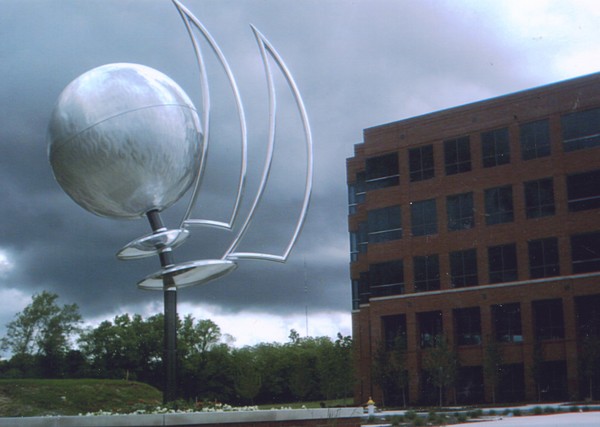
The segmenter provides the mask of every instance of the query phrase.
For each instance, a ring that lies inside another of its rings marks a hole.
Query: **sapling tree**
[[[453,348],[448,343],[444,336],[436,340],[436,346],[428,350],[423,359],[423,366],[434,386],[438,387],[439,397],[439,405],[442,406],[444,401],[443,396],[443,392],[444,388],[452,386],[456,383],[459,367],[459,360],[457,355]]]
[[[600,373],[600,337],[593,335],[588,335],[582,339],[581,354],[581,367],[583,375],[588,379],[589,399],[594,401],[594,378],[597,378]]]
[[[503,362],[503,357],[502,350],[498,342],[492,337],[488,336],[484,355],[483,366],[485,381],[491,389],[492,395],[492,402],[496,403],[496,391],[500,381],[501,370],[501,366]]]

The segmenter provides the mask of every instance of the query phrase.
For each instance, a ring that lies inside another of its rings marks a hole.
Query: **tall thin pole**
[[[304,271],[305,303],[305,334],[307,338],[309,336],[308,319],[308,282],[307,271],[306,260],[304,257]]]
[[[165,287],[164,294],[164,347],[165,375],[165,389],[163,395],[163,402],[166,403],[176,400],[177,396],[177,307],[177,292],[175,286]]]
[[[174,282],[171,277],[163,276],[164,298],[164,336],[163,347],[164,379],[163,404],[169,402],[176,400],[177,394],[177,290]],[[152,210],[147,213],[148,220],[154,233],[166,231],[159,214],[158,210]],[[174,265],[172,249],[169,247],[159,249],[159,255],[161,267],[164,268]]]

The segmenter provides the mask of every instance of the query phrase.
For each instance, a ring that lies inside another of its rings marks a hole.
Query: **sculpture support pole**
[[[165,287],[164,296],[164,341],[165,385],[165,390],[163,394],[163,403],[167,403],[176,400],[177,396],[177,386],[176,382],[177,376],[177,313],[176,309],[177,303],[177,289],[173,286],[169,288]],[[165,278],[165,281],[169,280]]]
[[[176,384],[177,372],[177,289],[171,277],[165,275],[163,278],[164,296],[164,333],[163,352],[164,380],[163,403],[167,403],[176,400],[177,388]],[[166,231],[161,219],[158,211],[154,210],[147,213],[148,220],[154,233]],[[174,265],[173,257],[171,247],[159,249],[159,256],[162,269]]]

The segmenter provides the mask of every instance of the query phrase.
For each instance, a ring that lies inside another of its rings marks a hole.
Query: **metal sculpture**
[[[216,42],[196,17],[177,0],[172,0],[182,18],[192,43],[199,68],[202,106],[200,115],[184,91],[169,77],[146,66],[134,64],[109,64],[88,71],[69,84],[60,95],[51,117],[48,134],[49,160],[58,183],[75,202],[94,214],[114,218],[148,218],[152,232],[125,245],[116,255],[124,260],[159,255],[161,269],[138,282],[139,288],[164,291],[165,333],[165,358],[166,379],[164,401],[176,399],[176,319],[177,289],[205,283],[225,275],[234,270],[242,258],[285,262],[299,235],[307,214],[312,186],[312,139],[307,115],[298,89],[289,71],[275,49],[255,27],[251,27],[258,44],[267,79],[269,98],[269,127],[266,156],[259,186],[248,214],[221,258],[196,260],[175,264],[172,253],[189,235],[191,226],[207,226],[232,230],[238,216],[245,185],[247,165],[247,134],[246,121],[239,91],[231,69]],[[276,120],[276,95],[271,60],[275,63],[288,85],[300,114],[304,131],[306,151],[306,173],[303,199],[294,230],[282,254],[239,252],[237,248],[249,229],[266,187],[273,160]],[[202,191],[203,176],[210,146],[210,89],[203,55],[194,30],[199,32],[218,60],[227,78],[236,105],[240,131],[240,170],[231,213],[227,221],[192,218],[192,213]],[[160,214],[191,190],[190,201],[178,228],[169,229],[163,224]]]

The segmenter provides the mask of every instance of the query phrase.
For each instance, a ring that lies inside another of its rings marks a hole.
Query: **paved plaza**
[[[532,416],[514,417],[501,417],[496,420],[477,422],[472,422],[456,425],[453,427],[520,427],[524,426],[528,427],[532,426],[547,427],[596,427],[600,426],[600,412],[583,412],[579,413],[572,413]]]
[[[453,427],[527,427],[531,426],[548,427],[600,427],[600,405],[592,404],[582,406],[578,404],[579,410],[572,408],[572,403],[559,403],[535,404],[528,404],[509,407],[485,408],[483,417],[479,418],[475,418],[463,424],[454,424]],[[407,411],[403,410],[391,411],[376,412],[376,416],[381,421],[368,424],[371,426],[390,426],[389,419],[393,416],[401,416],[405,415]],[[530,415],[534,412],[536,408],[552,408],[557,412],[552,414]],[[523,416],[505,415],[509,411],[518,411],[523,414],[528,414]],[[568,408],[573,412],[564,412]],[[495,414],[499,415],[490,415],[490,413]],[[461,408],[454,408],[458,410]]]

